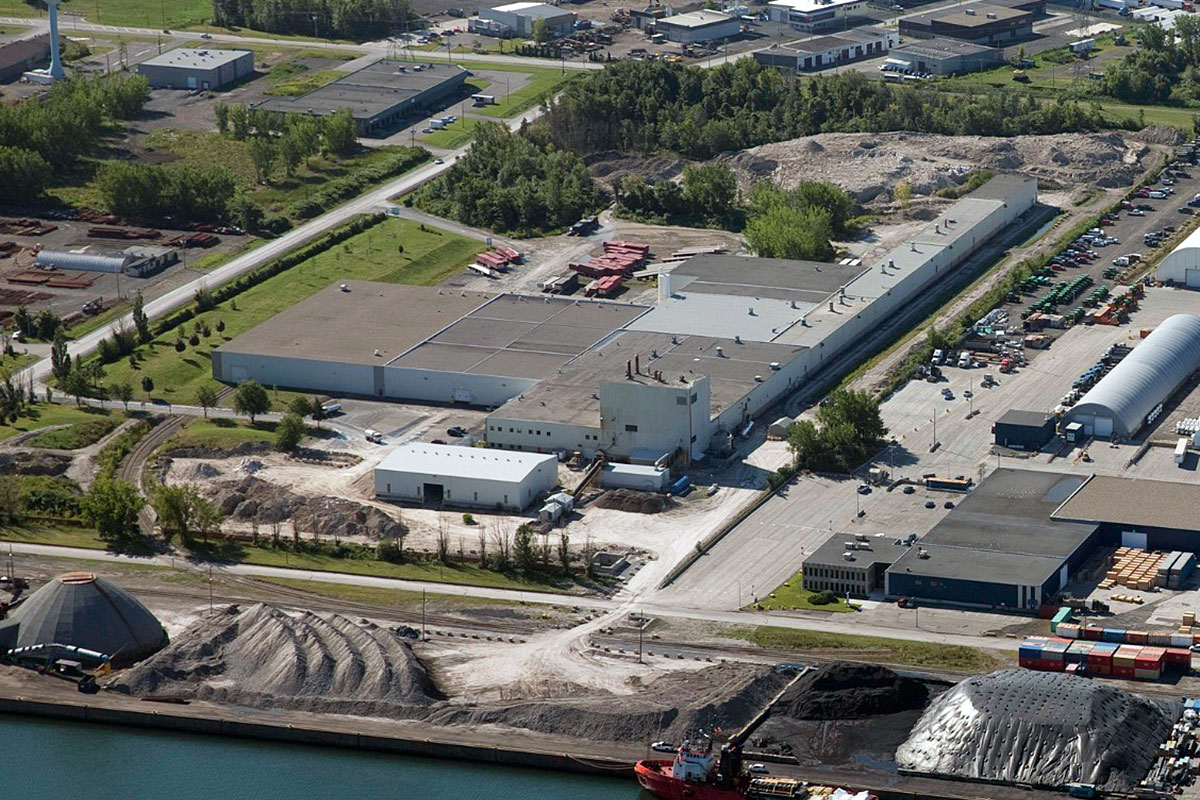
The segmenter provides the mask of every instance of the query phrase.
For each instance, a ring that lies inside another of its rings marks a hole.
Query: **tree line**
[[[1189,15],[1181,15],[1176,18],[1174,32],[1167,31],[1154,23],[1140,28],[1135,35],[1139,48],[1121,60],[1109,64],[1105,71],[1103,86],[1106,93],[1118,99],[1134,103],[1165,103],[1174,97],[1182,102],[1200,100],[1200,21]]]
[[[602,196],[579,155],[555,146],[534,129],[512,134],[502,124],[487,122],[476,126],[475,144],[449,170],[416,193],[414,202],[426,211],[467,224],[522,236],[538,235],[563,228],[599,207]]]
[[[40,196],[56,176],[74,170],[82,157],[96,150],[108,122],[128,119],[140,112],[149,98],[149,82],[142,76],[113,76],[96,79],[74,79],[55,84],[40,98],[31,98],[14,105],[0,104],[0,181],[9,196],[25,199],[34,199]]]
[[[788,75],[746,58],[710,69],[653,61],[624,61],[584,76],[566,87],[545,118],[549,138],[557,147],[583,153],[615,149],[643,153],[669,151],[704,160],[721,153],[823,132],[908,130],[955,135],[1009,136],[1095,130],[1105,125],[1099,108],[1066,100],[1044,104],[1029,95],[1007,90],[991,90],[972,95],[950,94],[872,80],[857,72],[807,78]]]
[[[410,0],[213,0],[213,24],[227,27],[242,26],[269,32],[366,40],[381,37],[395,28],[403,25],[413,17]]]

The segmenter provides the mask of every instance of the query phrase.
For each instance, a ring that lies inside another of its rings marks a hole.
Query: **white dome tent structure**
[[[1078,403],[1067,411],[1062,421],[1063,427],[1075,421],[1082,425],[1085,435],[1105,439],[1113,437],[1130,438],[1142,428],[1151,412],[1170,397],[1200,366],[1200,315],[1178,314],[1165,319],[1150,335],[1082,397]]]
[[[123,666],[141,660],[167,645],[168,636],[160,621],[139,601],[114,583],[90,573],[73,571],[55,578],[28,596],[0,626],[0,654],[21,655],[20,650],[36,658],[53,658],[57,651],[69,652],[73,649],[91,651],[93,658],[105,657],[115,666]]]
[[[1200,230],[1195,230],[1188,236],[1160,262],[1155,274],[1158,280],[1175,285],[1191,288],[1200,288]]]

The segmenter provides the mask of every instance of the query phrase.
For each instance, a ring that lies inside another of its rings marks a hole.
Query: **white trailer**
[[[467,268],[485,277],[492,278],[498,277],[497,272],[481,264],[473,263]]]
[[[1186,461],[1188,450],[1188,437],[1180,437],[1177,442],[1174,453],[1175,463],[1178,465],[1182,465]]]

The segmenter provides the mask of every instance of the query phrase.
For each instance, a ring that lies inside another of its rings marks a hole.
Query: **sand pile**
[[[851,719],[923,708],[929,700],[929,688],[920,680],[901,677],[887,667],[834,662],[819,667],[806,673],[789,688],[774,708],[772,716],[786,716],[795,719],[814,720]]]
[[[914,194],[923,195],[961,184],[971,171],[983,168],[996,172],[1020,172],[1073,188],[1091,184],[1104,188],[1127,186],[1135,182],[1158,153],[1165,151],[1161,130],[1150,129],[1134,134],[1116,132],[1017,137],[1012,139],[971,136],[949,136],[903,132],[885,133],[821,134],[753,148],[725,158],[735,169],[744,190],[756,179],[770,178],[788,188],[802,181],[831,181],[841,186],[861,203],[890,200],[896,183],[907,180]]]
[[[122,676],[114,688],[135,695],[169,694],[260,708],[275,708],[394,717],[423,716],[442,696],[403,636],[372,623],[352,621],[336,613],[292,615],[263,603],[243,609],[233,605],[215,618],[194,624],[165,649]]]
[[[647,514],[660,513],[674,507],[676,505],[670,497],[662,494],[625,489],[612,489],[604,492],[594,501],[594,505],[600,508]]]
[[[740,728],[772,699],[789,679],[768,669],[742,665],[722,664],[695,672],[667,674],[652,681],[631,695],[583,692],[563,686],[563,697],[542,701],[530,701],[479,708],[443,707],[430,716],[430,721],[444,724],[467,725],[494,724],[588,739],[643,744],[658,739],[678,739],[691,729],[719,727],[726,730]]]
[[[1161,703],[1074,675],[1013,669],[966,679],[932,703],[895,754],[901,769],[969,779],[1059,787],[1071,782],[1090,783],[1105,791],[1130,791],[1147,773],[1155,759],[1157,748],[1167,737],[1179,709],[1177,702]]]
[[[248,523],[255,522],[263,525],[290,520],[299,531],[329,537],[367,536],[373,538],[393,538],[405,534],[404,525],[377,508],[342,498],[327,496],[312,497],[299,495],[256,477],[245,477],[234,481],[215,482],[204,489],[231,520]]]

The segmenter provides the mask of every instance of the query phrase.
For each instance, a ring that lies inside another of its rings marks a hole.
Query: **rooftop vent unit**
[[[969,16],[975,16],[977,12],[973,9],[968,8],[964,10],[964,13]]]
[[[735,335],[735,343],[740,344],[742,344],[742,340],[740,336],[741,335]]]
[[[986,14],[986,18],[989,19],[996,19],[998,18],[996,13],[992,12],[987,12]]]
[[[781,370],[781,362],[774,361],[769,364],[771,370],[776,371]]]
[[[760,375],[755,375],[754,377],[754,381],[760,383],[764,381],[764,377]]]
[[[349,287],[346,283],[342,283],[339,287],[340,291],[345,292],[350,292],[350,288]]]
[[[929,559],[930,556],[927,550],[922,548],[918,550],[918,558],[923,559]]]
[[[715,349],[717,357],[724,357],[723,347],[718,345]]]

